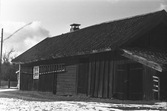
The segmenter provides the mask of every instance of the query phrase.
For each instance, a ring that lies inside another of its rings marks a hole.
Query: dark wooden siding
[[[114,97],[118,99],[128,99],[127,96],[127,87],[128,89],[127,85],[127,81],[128,83],[127,78],[127,63],[126,65],[124,61],[116,61],[114,62],[115,64],[115,69],[114,78],[115,76],[114,81],[115,81],[114,84]]]
[[[32,67],[21,65],[20,76],[20,90],[33,90],[33,78],[32,71]]]
[[[41,74],[39,77],[39,91],[53,92],[54,88],[53,85],[54,87],[54,82],[55,78],[54,80],[55,76],[55,73],[50,73],[48,74]]]
[[[79,61],[78,69],[77,80],[78,78],[77,87],[77,93],[83,94],[87,94],[88,90],[88,79],[89,65],[89,59],[87,58],[81,58]]]
[[[92,97],[107,98],[112,98],[113,80],[113,62],[111,61],[112,57],[115,57],[110,53],[112,52],[106,52],[108,53],[95,54],[90,57],[89,64],[88,87],[88,95]]]
[[[167,85],[166,87],[167,83],[167,71],[162,72],[158,72],[157,70],[156,75],[158,78],[159,76],[160,84],[160,100],[164,100],[163,101],[165,100],[166,102],[167,98]]]
[[[139,63],[129,60],[120,60],[118,61],[114,61],[115,66],[114,69],[114,93],[113,93],[115,98],[119,99],[128,100],[126,99],[133,100],[142,100],[143,96],[143,91],[142,87],[143,85],[142,81],[143,69],[143,65]]]
[[[144,66],[143,81],[143,99],[146,100],[153,100],[154,99],[153,88],[153,80],[152,76],[156,74],[156,71],[146,66]]]
[[[122,72],[128,70],[125,68],[129,67],[126,64],[135,63],[137,63],[133,61],[125,58],[118,55],[113,52],[106,52],[104,53],[95,54],[83,56],[79,56],[75,58],[65,58],[65,60],[57,60],[57,62],[55,60],[50,64],[54,63],[65,63],[66,68],[65,72],[57,73],[53,73],[40,75],[40,79],[38,80],[33,80],[33,76],[32,73],[21,73],[21,90],[32,90],[49,91],[51,92],[55,90],[57,95],[73,95],[77,93],[77,87],[79,79],[80,78],[77,78],[79,70],[79,60],[82,58],[88,58],[89,60],[87,64],[88,66],[87,87],[87,95],[92,97],[105,98],[111,98],[115,97],[119,99],[125,99],[129,98],[132,99],[136,99],[134,93],[138,90],[134,88],[137,88],[132,85],[133,86],[128,86],[132,90],[128,89],[131,93],[128,92],[130,96],[125,97],[123,93],[127,94],[126,93],[127,87],[124,83],[125,82],[127,78],[126,79],[127,74]],[[143,71],[141,78],[142,76],[142,80],[143,86],[142,84],[143,99],[147,100],[151,100],[154,98],[152,89],[153,85],[152,76],[157,72],[152,69],[147,67],[143,67]],[[132,73],[129,76],[133,77],[129,80],[135,83],[135,75],[133,75],[134,71],[134,70],[129,70]],[[125,64],[125,66],[126,67],[118,66],[120,64]],[[122,95],[120,94],[118,98],[118,93],[122,93]],[[140,71],[136,70],[135,71],[139,72]],[[35,65],[39,65],[40,64],[35,64]],[[31,67],[34,66],[34,65],[31,65]],[[50,63],[49,61],[47,64]]]
[[[76,93],[76,88],[75,90],[76,86],[76,66],[78,65],[68,65],[70,66],[66,66],[66,72],[61,73],[57,73],[57,90],[56,94],[59,95],[72,95]]]
[[[128,67],[129,71],[129,76],[128,74],[129,78],[128,76],[129,80],[129,84],[128,91],[129,89],[128,94],[129,92],[128,98],[131,100],[142,100],[143,98],[143,77],[142,79],[143,75],[143,65],[139,63],[131,63],[127,66],[130,66]]]
[[[31,72],[29,73],[22,71],[21,72],[21,77],[20,84],[21,90],[33,90],[44,91],[56,93],[57,91],[57,94],[66,95],[66,94],[71,95],[75,93],[76,93],[76,58],[62,58],[60,59],[44,61],[35,62],[30,64],[25,64],[21,66],[21,70],[24,69],[24,70],[28,67],[31,68]],[[33,67],[36,66],[44,65],[55,64],[61,64],[59,63],[64,63],[65,65],[65,71],[63,72],[50,72],[46,70],[47,73],[43,73],[39,75],[39,79],[33,79]]]
[[[33,88],[33,75],[32,74],[22,73],[20,75],[20,90],[32,90]]]

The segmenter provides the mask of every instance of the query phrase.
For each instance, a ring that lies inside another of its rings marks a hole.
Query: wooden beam
[[[109,76],[108,74],[109,80],[109,87],[108,85],[109,89],[109,98],[112,98],[113,94],[114,87],[112,87],[116,84],[114,83],[115,81],[114,75],[115,73],[114,72],[115,68],[114,70],[115,65],[114,67],[114,62],[112,60],[108,62],[110,62],[109,65],[110,63],[109,68]]]
[[[103,93],[103,97],[106,98],[108,97],[109,93],[109,76],[110,78],[109,73],[109,61],[107,58],[105,61],[104,67],[105,66],[104,70],[105,68],[104,76],[104,80],[103,78],[104,82],[104,85],[103,88],[104,86],[103,91],[104,89]]]
[[[97,56],[96,59],[96,68],[95,72],[96,70],[95,75],[95,86],[94,93],[94,97],[98,97],[98,94],[99,82],[100,68],[100,63],[99,58],[101,57]]]
[[[89,64],[89,71],[88,71],[88,93],[87,94],[88,94],[88,96],[91,96],[91,80],[93,79],[91,77],[92,75],[91,75],[92,73],[91,72],[92,61],[91,60],[89,60],[89,63],[88,64]],[[90,59],[90,58],[89,58]]]
[[[21,90],[20,86],[21,82],[21,64],[19,64],[19,69],[17,77],[18,75],[18,86],[17,86],[19,90]]]
[[[153,61],[150,61],[143,57],[133,54],[132,53],[128,51],[123,49],[124,53],[121,55],[135,61],[147,66],[151,68],[160,72],[162,72],[162,70],[163,70],[161,65]]]
[[[95,79],[96,75],[95,77],[96,71],[96,67],[95,56],[94,56],[91,66],[91,82],[90,86],[91,84],[90,91],[90,96],[93,97],[94,97],[95,87]]]
[[[104,80],[103,82],[104,74],[104,55],[103,53],[100,57],[100,62],[99,66],[100,64],[99,71],[99,82],[98,93],[98,97],[102,98],[103,96],[103,84]]]

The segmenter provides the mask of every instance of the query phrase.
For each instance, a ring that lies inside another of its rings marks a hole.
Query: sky
[[[57,36],[63,33],[68,33],[70,29],[70,24],[77,23],[81,24],[80,28],[82,28],[101,23],[109,21],[116,20],[133,16],[152,12],[164,9],[167,11],[167,0],[0,0],[0,27],[4,29],[4,39],[8,37],[20,28],[26,25],[27,26],[20,30],[8,39],[3,43],[3,53],[10,51],[13,48],[15,52],[15,56],[19,55],[27,50],[47,37]]]

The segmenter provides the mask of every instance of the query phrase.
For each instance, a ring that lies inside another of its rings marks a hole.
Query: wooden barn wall
[[[20,90],[32,90],[32,89],[33,83],[32,85],[33,80],[32,77],[33,79],[32,74],[29,74],[21,73],[20,80],[21,78],[20,85]]]
[[[115,97],[115,94],[119,92],[119,91],[123,85],[123,83],[118,84],[117,75],[117,65],[120,64],[132,63],[135,61],[132,61],[126,58],[119,55],[115,52],[103,52],[105,53],[100,53],[96,54],[81,56],[64,58],[46,61],[42,61],[31,64],[29,64],[26,66],[22,65],[21,67],[27,67],[27,66],[31,68],[31,72],[30,73],[26,73],[22,72],[21,75],[21,85],[20,83],[21,90],[34,90],[55,92],[58,95],[73,95],[77,93],[77,86],[79,80],[77,79],[79,67],[78,69],[79,64],[79,60],[82,58],[87,58],[89,59],[88,66],[89,66],[87,82],[88,82],[87,91],[87,95],[92,97],[105,98],[111,98]],[[40,75],[39,80],[33,80],[32,68],[35,66],[47,64],[57,64],[60,63],[65,63],[66,68],[65,72],[57,73],[52,73]],[[144,67],[143,76],[143,99],[147,100],[151,100],[154,98],[152,89],[153,85],[152,77],[155,73],[155,71],[150,68],[146,67]]]
[[[127,65],[130,64],[128,65],[132,64],[131,68],[132,67],[136,67],[136,62],[129,60],[117,60],[119,61],[114,61],[114,76],[113,97],[114,97],[118,99],[125,99],[136,100],[140,99],[147,100],[153,100],[155,99],[153,89],[153,75],[155,75],[157,71],[146,66],[142,65],[143,68],[144,69],[138,69],[138,71],[133,73],[139,73],[138,72],[140,71],[142,79],[141,86],[142,89],[139,89],[139,86],[141,85],[137,84],[135,85],[139,85],[135,88],[133,85],[133,84],[128,87],[125,83],[126,80],[136,83],[134,82],[139,80],[134,80],[137,79],[132,72],[132,74],[129,75],[130,77],[127,76],[127,74],[131,72],[127,71]],[[136,94],[138,93],[138,90],[140,95],[133,96],[133,93]],[[117,67],[120,65],[118,64],[124,64],[120,66],[122,67]],[[129,93],[129,97],[127,96]],[[142,64],[138,63],[139,64],[141,65]],[[131,88],[133,89],[131,90],[130,90]],[[129,91],[127,91],[128,89],[129,89]],[[129,78],[129,80],[127,79]]]
[[[113,82],[114,80],[113,93],[113,97],[118,99],[127,100],[142,100],[142,81],[143,69],[143,65],[136,62],[128,59],[123,59],[125,60],[118,60],[114,61],[114,77]]]
[[[125,94],[124,93],[125,91],[123,90],[128,90],[125,88],[127,88],[124,83],[124,82],[127,78],[127,76],[126,78],[127,74],[126,70],[127,71],[125,62],[126,64],[126,61],[124,60],[116,60],[118,61],[114,61],[114,80],[113,78],[114,83],[113,90],[113,97],[119,99],[124,99],[125,97],[124,96]],[[120,64],[125,64],[120,67],[117,66]],[[118,75],[118,71],[119,69],[119,73]]]
[[[59,95],[69,95],[76,94],[76,72],[77,64],[76,62],[78,59],[74,57],[69,57],[67,58],[54,59],[52,60],[42,61],[36,62],[29,64],[22,65],[22,70],[24,66],[25,67],[31,67],[31,70],[34,70],[33,69],[34,66],[45,65],[54,64],[65,63],[65,71],[63,72],[57,72],[53,73],[41,74],[39,75],[39,79],[35,80],[34,78],[33,80],[33,72],[29,73],[21,73],[21,90],[35,90],[42,91],[53,92]]]
[[[32,71],[32,67],[27,66],[24,65],[21,65],[20,76],[20,90],[33,90],[33,78]],[[27,67],[28,67],[29,70],[27,71],[28,70],[24,70],[22,69],[27,69]]]
[[[59,95],[72,95],[76,93],[76,66],[78,65],[68,65],[70,66],[66,66],[66,71],[63,73],[58,73],[57,76],[57,87],[56,94]]]
[[[115,61],[121,59],[125,59],[125,58],[118,55],[114,52],[106,52],[104,53],[94,54],[89,57],[89,67],[88,84],[88,95],[92,97],[105,98],[111,98],[113,97],[113,93],[114,75],[115,65]]]
[[[110,63],[110,56],[111,54],[107,55],[109,54],[101,53],[103,54],[96,54],[90,57],[89,68],[89,73],[88,90],[88,95],[90,95],[92,97],[106,98],[110,98],[112,93],[112,70],[110,73],[110,66],[112,69],[112,63]]]
[[[65,63],[65,72],[59,73],[57,73],[57,79],[56,84],[57,82],[56,87],[57,85],[56,90],[56,94],[59,95],[75,95],[76,93],[76,86],[77,88],[76,81],[76,75],[77,69],[78,57],[69,57],[65,58],[59,59],[60,60],[56,62],[59,63]]]
[[[160,84],[160,98],[158,99],[165,101],[167,101],[167,85],[166,87],[167,81],[167,71],[159,72],[157,70],[156,75],[158,78],[159,76]]]
[[[42,91],[53,92],[54,88],[54,86],[53,88],[54,84],[55,78],[54,80],[55,76],[55,73],[50,73],[46,74],[43,74],[39,76],[39,80],[35,80],[33,81],[37,81],[38,88],[36,88],[40,91]]]

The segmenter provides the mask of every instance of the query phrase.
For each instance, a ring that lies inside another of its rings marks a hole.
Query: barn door
[[[129,69],[128,67],[129,71],[129,76],[128,74],[129,78],[128,76],[129,80],[129,83],[128,88],[129,86],[129,90],[128,93],[129,91],[128,98],[131,100],[142,100],[142,94],[143,96],[142,91],[142,77],[143,69],[142,64],[136,63],[133,63],[129,64]]]
[[[87,93],[88,89],[87,91],[88,79],[88,71],[89,65],[88,67],[89,63],[89,59],[87,58],[84,58],[80,59],[80,60],[78,72],[78,85],[77,92],[83,94],[87,94]]]
[[[116,94],[115,95],[117,99],[123,99],[121,100],[128,99],[128,84],[129,80],[128,82],[127,69],[127,64],[119,64],[117,65],[116,76],[115,74],[116,78]]]
[[[116,78],[116,89],[115,87],[116,91],[116,98],[124,100],[141,100],[142,98],[142,74],[143,69],[141,64],[136,63],[132,63],[126,64],[128,63],[117,64],[116,75],[115,74]]]

